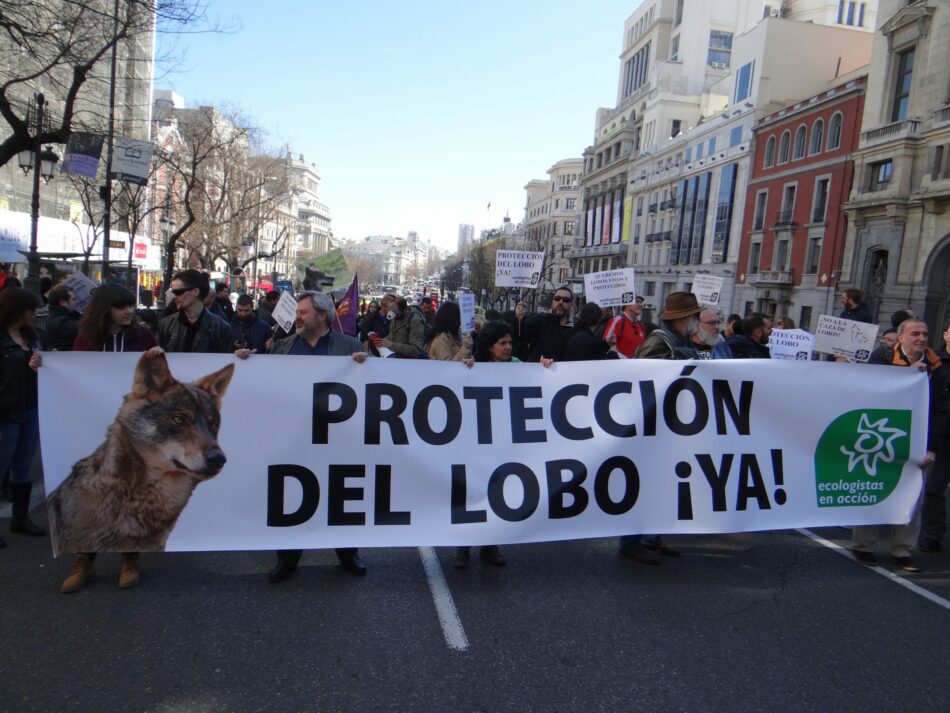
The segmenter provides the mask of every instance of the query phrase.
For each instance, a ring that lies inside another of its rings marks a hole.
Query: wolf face
[[[196,486],[219,473],[227,460],[217,441],[221,401],[235,370],[233,363],[188,385],[173,379],[164,356],[150,357],[143,355],[137,365],[131,392],[125,396],[114,424],[109,426],[105,441],[91,455],[74,464],[71,474],[48,498],[54,552],[137,551],[161,550]]]

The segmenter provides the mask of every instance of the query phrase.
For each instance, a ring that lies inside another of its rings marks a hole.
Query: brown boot
[[[61,588],[61,593],[71,593],[76,592],[83,588],[89,580],[93,577],[95,573],[93,557],[90,554],[77,554],[74,567],[72,571],[62,583]]]
[[[131,588],[137,585],[139,581],[139,574],[137,566],[138,553],[122,553],[121,565],[118,586],[121,590]]]

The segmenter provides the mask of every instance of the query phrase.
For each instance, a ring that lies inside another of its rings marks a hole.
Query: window
[[[806,260],[804,270],[805,274],[817,274],[820,266],[821,250],[822,237],[813,237],[809,239]]]
[[[708,142],[707,155],[711,156],[715,153],[716,147],[716,137],[711,137]]]
[[[870,164],[869,169],[868,191],[871,192],[883,190],[887,187],[891,179],[893,171],[893,161],[889,159],[888,160]]]
[[[829,129],[827,148],[830,151],[840,148],[843,117],[841,112],[834,114],[830,122]]]
[[[655,282],[650,281],[645,283],[645,296],[655,296]]]
[[[749,62],[741,67],[737,73],[734,103],[737,103],[746,99],[751,95],[754,70],[754,62]]]
[[[786,163],[789,159],[791,137],[790,132],[786,130],[782,135],[780,141],[778,163]]]
[[[864,26],[864,19],[865,7],[866,3],[863,2],[859,4],[859,13],[857,22],[857,26],[862,27]]]
[[[837,24],[843,24],[844,18],[844,13],[846,4],[846,0],[839,0],[838,6],[837,19]]]
[[[906,118],[913,71],[913,67],[915,56],[915,47],[898,54],[898,61],[891,120],[893,122],[902,121]]]
[[[692,147],[688,147],[685,151],[685,155],[684,160],[686,163],[690,163],[692,160]]]
[[[636,212],[636,216],[638,217],[642,216],[644,199],[642,195],[637,198]]]
[[[564,221],[563,226],[563,234],[569,236],[574,234],[574,225],[575,225],[573,221]]]
[[[680,134],[681,128],[681,119],[673,119],[671,122],[670,138],[673,138]]]
[[[765,215],[767,205],[768,191],[760,191],[756,196],[755,211],[753,217],[753,230],[763,230]]]
[[[848,1],[847,18],[846,24],[850,26],[854,26],[855,16],[855,7],[856,3],[852,0]]]
[[[789,222],[791,219],[791,215],[794,210],[796,193],[797,186],[793,184],[784,186],[782,205],[782,213],[787,215]]]
[[[813,203],[812,216],[812,223],[821,223],[825,221],[827,209],[827,202],[829,191],[830,179],[824,178],[816,181],[815,192]]]
[[[794,160],[802,159],[805,154],[807,139],[807,132],[806,127],[803,125],[799,127],[796,133],[794,149]]]
[[[749,274],[757,274],[761,255],[761,242],[752,242],[750,248],[749,262],[747,272]]]
[[[678,61],[678,57],[680,40],[680,36],[678,35],[671,39],[670,52],[669,61]]]
[[[680,25],[682,21],[683,12],[684,0],[676,0],[676,3],[674,15],[674,28]]]
[[[713,30],[710,34],[709,48],[707,58],[707,64],[715,68],[723,69],[730,67],[730,62],[733,36],[732,33]]]
[[[641,225],[638,221],[634,226],[634,234],[633,241],[634,245],[638,245],[640,241]]]
[[[810,144],[809,154],[813,155],[821,152],[822,148],[824,131],[824,121],[820,118],[814,122],[812,129],[812,134]]]
[[[941,177],[941,171],[946,150],[944,145],[936,146],[933,150],[933,156],[931,172],[931,180],[939,180]],[[948,170],[950,170],[950,165],[948,165]]]
[[[695,156],[696,160],[702,159],[704,155],[704,150],[705,144],[700,143],[695,146],[696,151]]]
[[[800,313],[800,317],[798,325],[800,329],[809,330],[809,332],[811,328],[812,310],[812,306],[803,306]]]
[[[729,146],[733,147],[737,145],[741,142],[742,132],[742,127],[734,127],[730,132],[730,137]]]
[[[777,241],[776,246],[775,256],[773,264],[773,270],[778,271],[788,271],[789,247],[790,240],[785,239]]]
[[[767,142],[764,154],[763,168],[768,168],[774,166],[776,141],[775,136],[770,136]]]

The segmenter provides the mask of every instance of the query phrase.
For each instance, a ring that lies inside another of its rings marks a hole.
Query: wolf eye
[[[172,422],[177,425],[183,425],[186,420],[185,416],[182,414],[174,414],[172,417]]]

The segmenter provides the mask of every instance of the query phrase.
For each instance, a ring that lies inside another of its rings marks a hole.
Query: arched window
[[[819,118],[814,123],[812,129],[812,133],[809,153],[812,155],[819,153],[822,151],[824,133],[824,124],[823,119]]]
[[[827,150],[833,150],[840,147],[843,116],[840,112],[835,114],[834,114],[830,121],[828,135]]]
[[[776,141],[775,136],[771,136],[768,140],[765,148],[763,164],[763,168],[767,168],[774,165],[775,155],[775,149]]]
[[[780,141],[778,163],[785,163],[789,160],[791,136],[789,131],[785,131],[782,135]]]
[[[803,158],[805,154],[807,139],[807,128],[803,125],[799,127],[796,133],[794,151],[794,159],[798,160]]]

